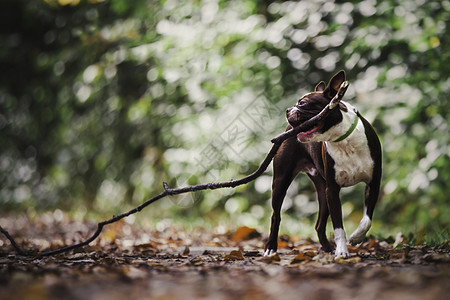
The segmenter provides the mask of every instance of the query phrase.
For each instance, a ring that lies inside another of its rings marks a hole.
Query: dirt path
[[[345,260],[335,260],[333,256],[318,251],[319,245],[309,240],[293,240],[284,235],[278,255],[268,258],[262,257],[262,239],[255,229],[241,228],[229,233],[216,233],[202,229],[185,232],[168,227],[159,231],[146,231],[121,223],[111,227],[92,245],[74,252],[46,258],[26,258],[17,256],[4,238],[0,238],[0,299],[281,299],[446,299],[450,293],[450,258],[448,242],[436,248],[421,245],[412,247],[400,242],[371,240],[350,249],[351,257]],[[91,230],[92,224],[61,222],[33,222],[33,227],[27,220],[0,218],[2,226],[12,228],[11,233],[19,237],[23,248],[58,246],[71,243]]]

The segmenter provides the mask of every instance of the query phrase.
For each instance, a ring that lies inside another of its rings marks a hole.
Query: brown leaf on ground
[[[267,264],[277,263],[281,261],[280,257],[277,253],[269,256],[264,256],[259,260]]]
[[[237,250],[233,250],[228,254],[224,256],[224,260],[227,261],[245,260],[244,256],[241,251]]]
[[[261,235],[256,229],[247,227],[248,226],[242,226],[244,227],[239,227],[235,232],[232,237],[232,240],[237,243],[242,241],[260,237]]]
[[[355,256],[346,258],[340,257],[335,259],[335,262],[341,264],[352,264],[357,263],[362,261],[362,258],[358,256]]]
[[[289,244],[288,242],[284,241],[278,241],[278,247],[279,249],[284,248],[286,248]]]
[[[308,256],[306,253],[302,252],[298,253],[291,262],[291,264],[296,264],[304,261],[308,261],[312,260],[312,257]]]

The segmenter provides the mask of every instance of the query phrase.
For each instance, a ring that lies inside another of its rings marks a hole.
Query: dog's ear
[[[321,81],[316,85],[315,90],[317,92],[324,91],[326,86],[325,87],[325,82],[323,81]]]
[[[342,70],[333,76],[325,89],[323,93],[330,98],[334,97],[337,93],[341,85],[345,80],[346,78],[345,73],[346,72]]]

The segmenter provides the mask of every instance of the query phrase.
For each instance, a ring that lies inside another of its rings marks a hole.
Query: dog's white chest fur
[[[342,187],[346,187],[354,185],[360,182],[369,183],[372,179],[372,173],[374,165],[374,162],[370,154],[370,150],[362,121],[358,120],[356,128],[347,138],[340,142],[325,141],[326,147],[329,154],[333,159],[335,163],[334,167],[335,171],[335,181]],[[353,122],[355,117],[357,117],[351,106],[347,104],[349,108],[349,112],[343,113],[343,121],[329,130],[330,133],[334,132],[336,133],[335,138],[339,137],[342,132],[346,132]]]

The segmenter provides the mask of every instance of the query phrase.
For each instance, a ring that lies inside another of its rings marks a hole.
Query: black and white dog
[[[347,239],[343,226],[341,205],[339,194],[341,188],[351,186],[361,182],[366,183],[364,215],[358,227],[348,240],[352,244],[362,242],[371,226],[373,213],[379,194],[382,167],[380,142],[373,128],[367,120],[363,118],[353,106],[345,102],[341,101],[338,107],[315,126],[283,142],[276,155],[273,162],[274,169],[272,191],[272,203],[273,211],[270,235],[265,247],[265,255],[270,255],[276,253],[279,227],[281,219],[280,213],[282,204],[288,188],[293,180],[299,172],[303,171],[310,177],[314,184],[318,195],[319,207],[318,219],[315,227],[323,250],[331,253],[335,249],[326,237],[327,218],[331,216],[334,232],[336,248],[335,253],[336,257],[348,257]],[[316,87],[315,91],[302,97],[294,107],[287,109],[286,116],[290,125],[288,129],[295,127],[319,113],[337,93],[340,86],[345,80],[345,71],[339,71],[330,81],[327,86],[322,80]]]

